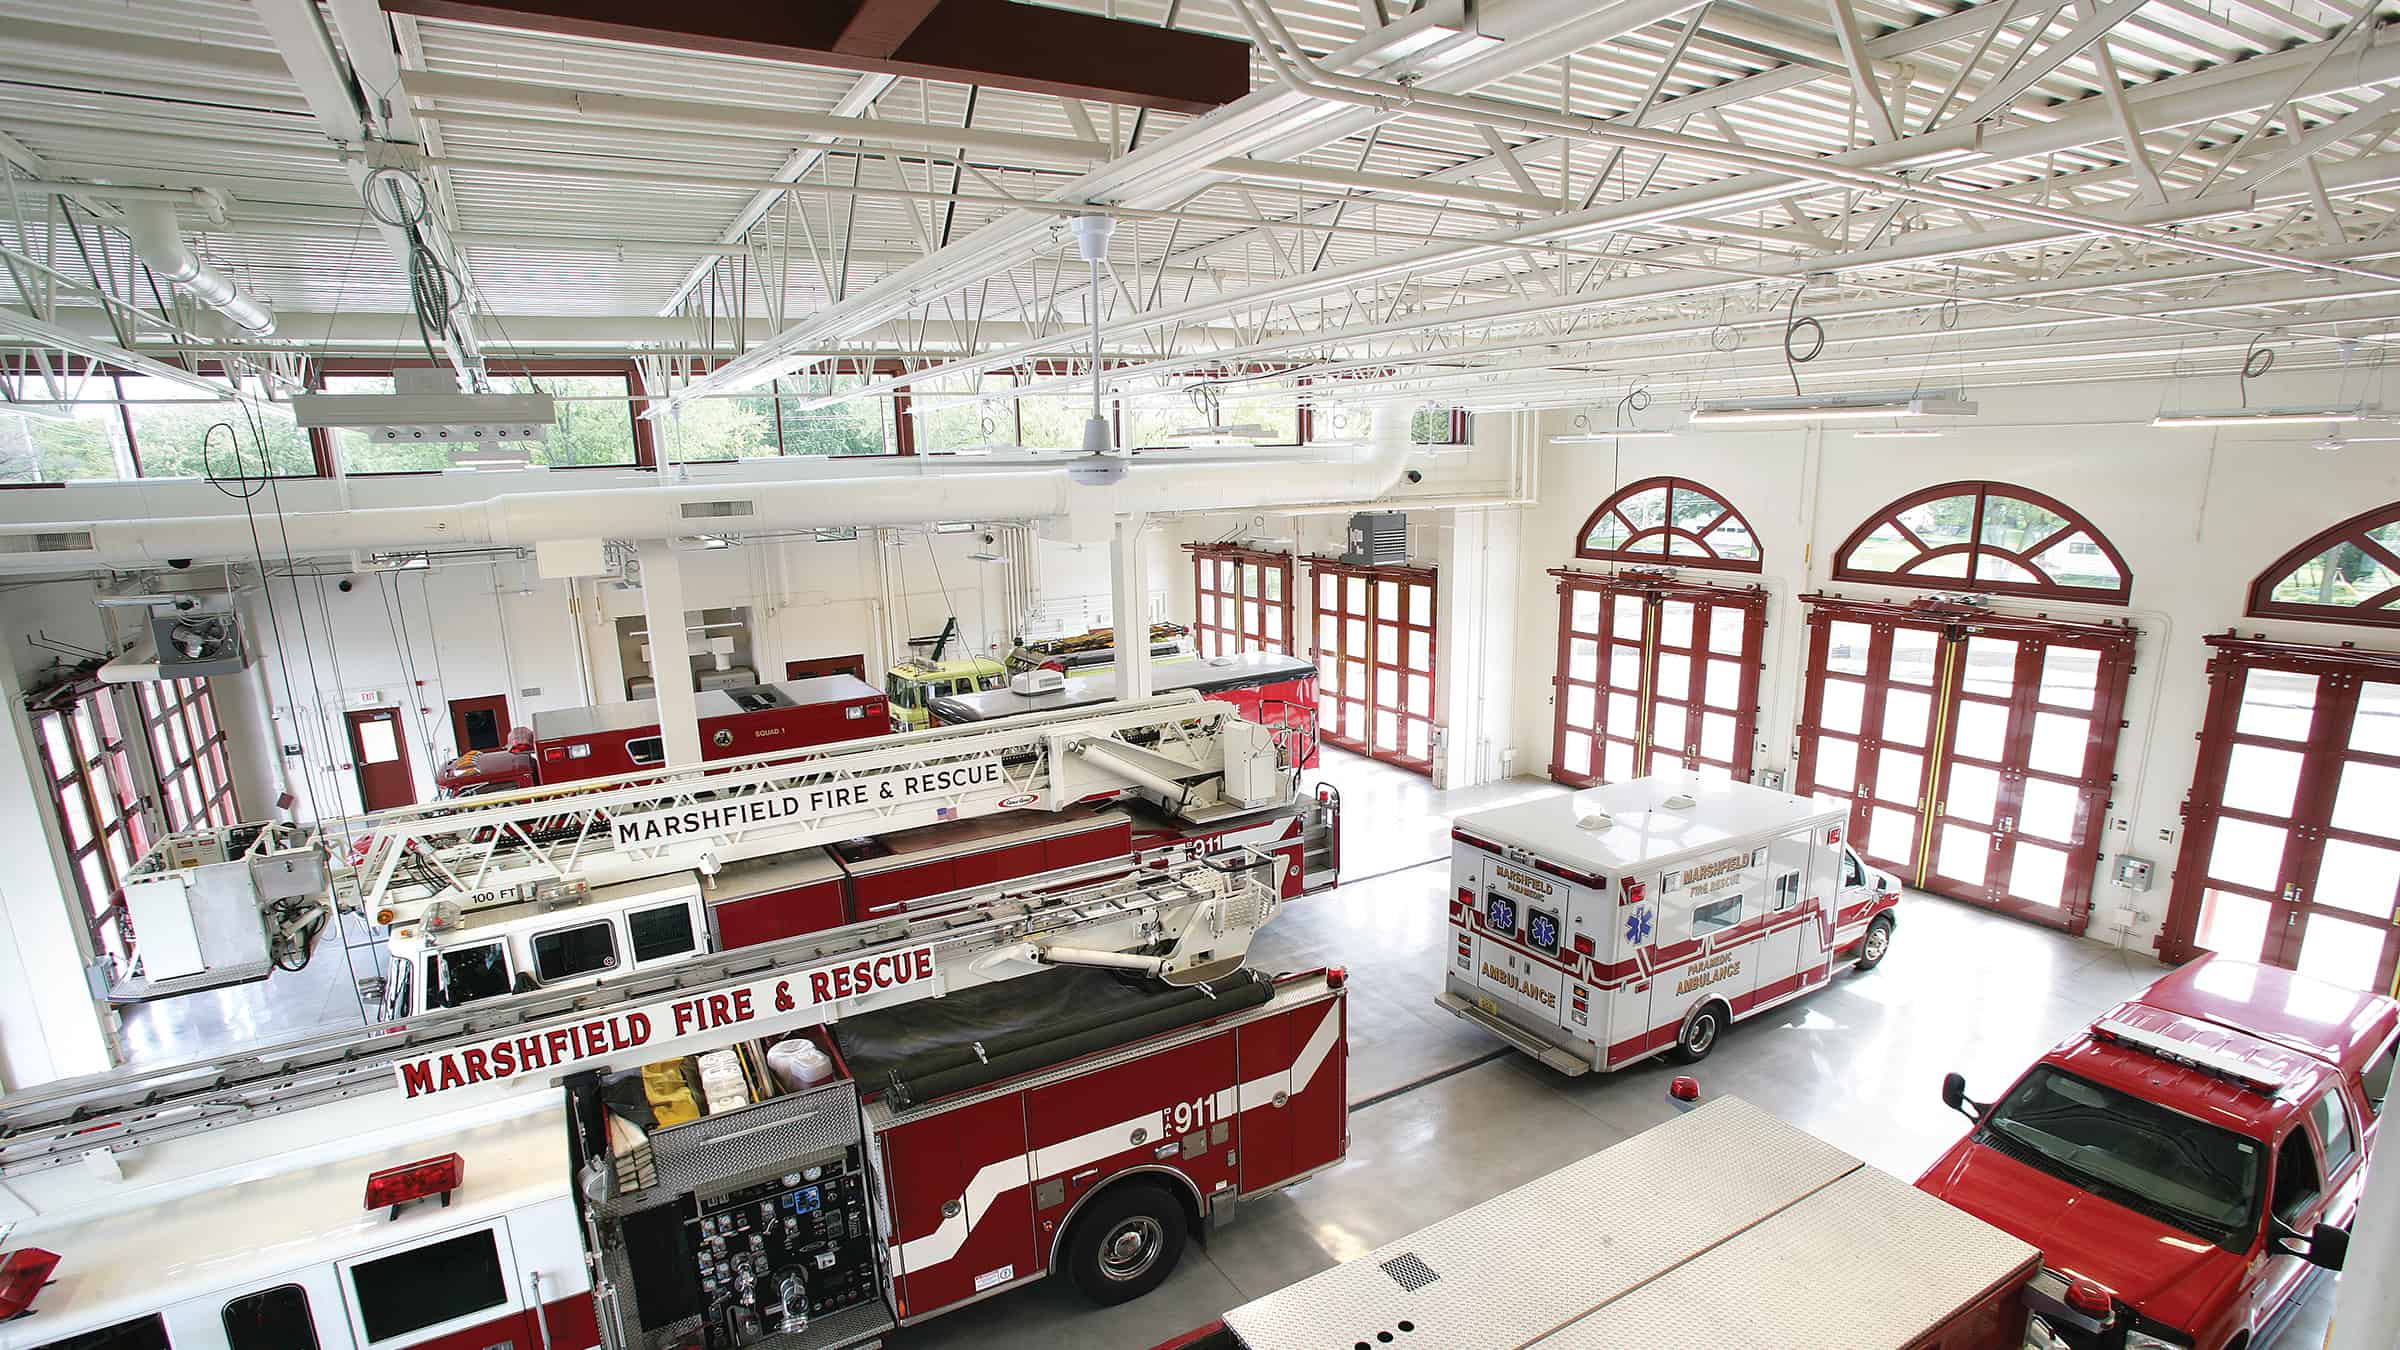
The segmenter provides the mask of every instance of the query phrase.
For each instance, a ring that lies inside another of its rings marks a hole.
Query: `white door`
[[[1710,998],[1737,1009],[1746,1008],[1758,974],[1757,937],[1763,921],[1768,849],[1761,848],[1733,851],[1664,872],[1660,879],[1654,948],[1657,968],[1651,991],[1651,1029],[1677,1026],[1691,1007]]]
[[[1822,947],[1815,920],[1810,917],[1807,902],[1813,831],[1807,829],[1771,840],[1767,847],[1765,887],[1762,897],[1761,936],[1755,944],[1755,971],[1749,1002],[1736,1004],[1737,1013],[1746,1013],[1752,1005],[1772,1003],[1799,988],[1802,968]]]

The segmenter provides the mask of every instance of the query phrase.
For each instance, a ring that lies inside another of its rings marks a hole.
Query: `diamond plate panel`
[[[1236,1309],[1224,1318],[1249,1350],[1320,1350],[1329,1345],[1385,1344],[1379,1333],[1392,1332],[1401,1342],[1450,1350],[1518,1350],[1862,1167],[1840,1150],[1735,1098],[1722,1099],[1421,1230],[1405,1239]],[[1393,1279],[1381,1264],[1411,1254],[1442,1277],[1411,1292]]]
[[[1919,1344],[1955,1313],[2011,1279],[2022,1278],[2039,1258],[2037,1249],[1885,1173],[1863,1167],[1766,1221],[1537,1343],[1545,1350],[1600,1350],[1626,1346],[1720,1350],[1894,1350]]]
[[[591,1206],[600,1217],[611,1217],[656,1205],[688,1191],[712,1195],[827,1159],[862,1138],[855,1084],[838,1080],[721,1115],[707,1117],[659,1132],[648,1142],[657,1181],[639,1190],[628,1190]]]

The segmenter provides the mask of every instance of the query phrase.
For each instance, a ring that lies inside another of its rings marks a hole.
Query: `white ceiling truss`
[[[691,373],[682,396],[704,397],[877,358],[907,369],[828,401],[895,386],[962,391],[996,375],[1025,393],[1068,393],[1088,383],[1093,300],[1064,222],[1093,209],[1118,218],[1097,304],[1114,387],[1138,397],[1216,391],[1437,399],[1481,407],[1585,404],[1637,385],[1694,398],[1933,381],[1979,386],[2232,372],[2255,345],[2274,344],[2286,369],[2380,362],[2400,306],[2400,4],[2377,0],[1503,0],[1045,0],[1252,42],[1253,93],[1203,117],[998,89],[385,14],[374,0],[0,0],[0,384],[33,388],[67,351],[177,365],[227,357],[288,380],[308,357],[436,355],[466,369],[548,356],[628,356]],[[238,337],[141,265],[119,219],[132,202],[167,202],[200,252],[278,310],[272,337]],[[364,205],[398,173],[424,192],[413,226]],[[1802,317],[1824,326],[1821,355],[1792,362],[1786,336]]]

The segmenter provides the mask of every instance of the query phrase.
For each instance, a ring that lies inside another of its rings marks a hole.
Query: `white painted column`
[[[1503,753],[1514,746],[1513,655],[1516,639],[1518,524],[1521,512],[1512,507],[1446,511],[1446,523],[1433,532],[1442,544],[1436,552],[1439,637],[1436,654],[1438,718],[1444,728],[1444,744],[1435,766],[1437,786],[1460,789],[1504,777]]]
[[[46,778],[13,665],[0,661],[0,666],[0,795],[0,850],[14,865],[0,871],[0,1093],[54,1080],[107,1070],[115,1059],[114,1035],[105,1005],[92,997],[85,973],[91,960],[90,937],[54,811],[44,797]]]
[[[2400,1327],[2400,1167],[2387,1158],[2386,1164],[2369,1169],[2357,1216],[2353,1220],[2350,1247],[2336,1288],[2334,1309],[2324,1350],[2390,1350],[2395,1327]]]
[[[667,539],[650,539],[638,544],[648,648],[667,766],[680,767],[698,764],[702,760],[690,659],[691,647],[686,626],[685,589],[680,557]]]
[[[1147,567],[1140,536],[1146,519],[1140,512],[1116,516],[1111,539],[1112,587],[1115,664],[1119,699],[1126,700],[1147,699],[1154,690],[1147,606]]]

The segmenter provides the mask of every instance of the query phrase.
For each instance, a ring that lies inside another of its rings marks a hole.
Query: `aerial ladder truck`
[[[1266,975],[1242,960],[1278,901],[1259,853],[1244,849],[840,927],[170,1068],[70,1081],[0,1101],[0,1349],[334,1350],[849,1347],[1058,1271],[1102,1303],[1137,1296],[1163,1280],[1194,1230],[1337,1162],[1347,1147],[1342,973]],[[340,882],[345,902],[431,914],[491,903],[518,887],[570,888],[716,864],[875,821],[898,829],[949,813],[1065,805],[1127,790],[1173,798],[1190,812],[1238,812],[1297,791],[1270,738],[1216,706],[1168,698],[1020,727],[927,735],[800,763],[726,768],[387,814]]]

